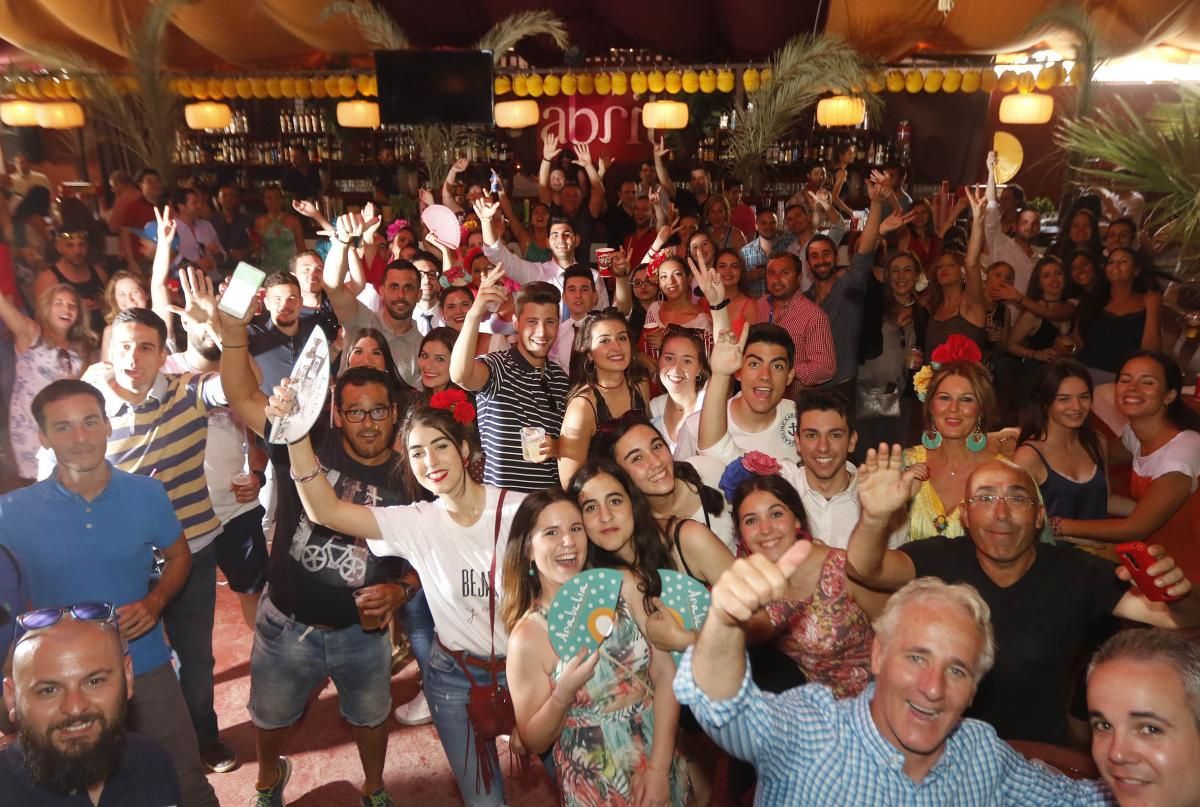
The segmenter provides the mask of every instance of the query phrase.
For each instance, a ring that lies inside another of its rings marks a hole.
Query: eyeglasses
[[[656,280],[635,280],[631,282],[631,287],[637,289],[651,286],[657,288],[658,284]]]
[[[14,645],[24,639],[30,632],[49,628],[59,623],[68,612],[75,620],[116,624],[116,612],[113,604],[105,602],[85,602],[68,606],[37,609],[20,614],[16,618],[16,623],[20,632]]]
[[[391,411],[391,407],[387,406],[379,406],[368,410],[356,409],[341,410],[341,413],[345,420],[351,423],[358,423],[363,421],[369,413],[372,421],[379,422],[385,420],[389,415]]]
[[[985,506],[993,507],[1003,501],[1009,506],[1018,509],[1025,509],[1032,508],[1036,503],[1032,498],[1022,495],[1005,496],[989,494],[981,495],[967,498],[967,502],[973,504],[981,504]]]

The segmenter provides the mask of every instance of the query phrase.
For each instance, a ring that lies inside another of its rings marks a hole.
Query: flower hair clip
[[[932,351],[930,364],[923,365],[913,378],[913,387],[919,400],[925,402],[929,384],[935,371],[943,365],[958,362],[980,363],[983,357],[981,349],[975,341],[961,334],[952,334],[947,341]]]
[[[450,389],[433,394],[429,402],[432,408],[445,410],[449,411],[456,422],[463,424],[468,424],[474,421],[476,414],[475,407],[471,404],[467,395],[464,391],[457,389]]]
[[[401,230],[407,229],[411,229],[409,223],[406,219],[400,219],[398,218],[388,225],[386,232],[388,241],[392,241]]]
[[[778,475],[781,469],[779,462],[774,458],[762,452],[756,451],[750,451],[741,457],[729,463],[726,467],[719,482],[719,486],[724,493],[728,502],[732,503],[737,489],[746,480],[754,476],[767,476]]]

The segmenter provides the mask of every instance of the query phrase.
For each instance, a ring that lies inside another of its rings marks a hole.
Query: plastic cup
[[[523,458],[528,462],[539,463],[544,460],[540,452],[540,446],[546,435],[545,429],[541,427],[531,426],[521,428],[521,435]]]
[[[598,248],[596,254],[597,267],[601,276],[609,276],[612,274],[611,269],[612,260],[616,250],[611,248]]]
[[[240,472],[233,475],[231,479],[232,484],[237,487],[241,487],[250,484],[253,477],[250,473],[244,472]]]
[[[379,630],[382,626],[382,618],[377,615],[369,615],[364,612],[363,600],[366,589],[356,589],[353,594],[358,611],[361,625],[364,631],[374,631]]]
[[[919,348],[913,347],[908,350],[906,357],[906,368],[909,370],[919,370],[922,366],[924,362],[923,352]]]
[[[1200,311],[1189,312],[1184,318],[1185,324],[1185,339],[1193,339],[1200,338]]]

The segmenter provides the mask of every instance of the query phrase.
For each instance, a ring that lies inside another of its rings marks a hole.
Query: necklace
[[[625,382],[623,381],[611,386],[606,386],[602,384],[598,380],[594,382],[595,386],[602,390],[607,390],[609,391],[619,389],[625,385]]]
[[[911,308],[915,305],[916,299],[914,298],[907,302],[899,301],[903,307],[907,308]]]

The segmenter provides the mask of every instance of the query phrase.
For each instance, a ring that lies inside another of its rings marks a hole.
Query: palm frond
[[[1086,162],[1078,166],[1079,184],[1094,180],[1116,188],[1138,190],[1150,200],[1147,223],[1151,228],[1171,224],[1172,239],[1180,243],[1184,257],[1193,260],[1200,254],[1200,92],[1184,92],[1170,119],[1149,120],[1137,114],[1124,99],[1116,98],[1116,109],[1102,111],[1090,117],[1070,119],[1060,125],[1056,135],[1058,145],[1079,154]],[[1200,274],[1195,263],[1185,263],[1185,273]]]
[[[492,26],[476,44],[476,49],[491,51],[496,61],[524,39],[542,35],[550,36],[558,48],[565,49],[569,43],[567,30],[561,18],[547,10],[528,10],[511,15]]]
[[[798,36],[788,41],[769,61],[773,79],[752,96],[753,107],[742,116],[730,142],[731,157],[730,166],[734,174],[751,186],[757,185],[762,177],[768,147],[787,136],[804,113],[827,91],[863,96],[871,112],[880,110],[880,101],[876,95],[865,90],[868,67],[851,46],[836,37]]]
[[[133,107],[144,124],[146,149],[149,165],[158,167],[170,176],[179,101],[178,97],[169,85],[164,69],[167,34],[174,9],[192,0],[161,0],[149,5],[143,18],[137,26],[127,28],[124,35],[127,54],[139,90],[125,97],[127,104]]]
[[[344,14],[354,19],[363,38],[377,50],[397,50],[408,49],[411,45],[407,36],[392,17],[369,0],[337,0],[328,4],[320,14],[320,19],[325,20],[332,16]]]
[[[1080,117],[1090,114],[1092,106],[1091,78],[1103,61],[1110,57],[1114,50],[1103,40],[1086,9],[1074,2],[1061,2],[1033,18],[1026,29],[1028,34],[1035,35],[1047,32],[1068,33],[1074,40],[1075,50],[1073,60],[1081,66],[1082,77],[1078,88],[1075,116]]]

